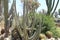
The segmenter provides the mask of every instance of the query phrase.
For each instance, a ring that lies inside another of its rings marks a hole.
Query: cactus
[[[33,17],[34,20],[32,20],[32,24],[33,23],[31,27],[30,27],[28,19],[29,16],[28,15],[29,12],[28,7],[28,0],[24,0],[23,3],[23,16],[22,21],[18,20],[20,19],[17,14],[14,16],[15,23],[14,21],[15,25],[15,29],[16,27],[19,32],[19,36],[20,34],[22,38],[22,40],[36,40],[38,38],[40,27],[36,28],[34,28],[35,22],[36,21],[35,18],[35,14],[33,14]],[[30,34],[34,34],[30,36],[30,38],[27,31],[31,31],[32,29],[32,33]],[[35,8],[33,12],[32,10],[33,13],[35,12]],[[36,31],[33,33],[33,32],[35,29]],[[15,4],[15,6],[16,6],[16,5]],[[15,9],[14,8],[14,10],[15,10]],[[23,23],[20,23],[21,22]]]
[[[5,24],[5,28],[6,36],[8,36],[8,0],[4,0],[4,12]]]
[[[58,11],[58,12],[60,16],[60,8]]]
[[[30,0],[23,0],[23,23],[22,21],[23,25],[22,24],[23,28],[23,33],[22,31],[23,35],[24,33],[23,40],[36,40],[37,39],[36,36],[38,37],[39,31],[38,33],[39,28],[38,30],[39,26],[37,29],[35,33],[30,37],[29,36],[27,31],[31,31],[31,29],[32,27],[32,31],[33,33],[35,22],[35,16],[34,11],[35,13],[35,8],[34,6],[32,10],[34,10],[30,12],[33,12],[33,16],[32,23],[33,23],[31,27],[30,29],[30,26],[28,24],[29,20],[28,22],[28,15],[29,11],[28,7],[29,9],[28,5],[29,7],[28,1]],[[29,5],[32,6],[34,5]],[[27,21],[26,22],[26,20],[27,20]],[[32,33],[31,32],[31,34],[32,34]],[[36,34],[36,35],[35,36],[35,34]]]
[[[1,0],[0,0],[0,4],[1,4]]]
[[[0,17],[1,15],[2,8],[1,5],[1,0],[0,1]],[[1,21],[1,20],[0,19],[0,21]]]
[[[31,6],[33,6],[31,10],[33,10],[30,12],[33,12],[32,22],[32,26],[30,28],[28,17],[29,17],[28,14],[29,13],[28,4],[29,3],[28,0],[24,0],[23,5],[23,16],[22,20],[23,20],[21,24],[19,18],[20,20],[20,18],[16,11],[16,0],[13,0],[13,3],[10,11],[11,13],[12,16],[13,14],[13,19],[11,27],[11,31],[13,34],[12,29],[13,31],[15,27],[16,28],[19,34],[20,37],[21,35],[22,39],[23,40],[36,40],[38,38],[40,31],[39,33],[40,28],[40,24],[37,28],[33,27],[35,26],[35,20],[36,22],[35,15],[35,13],[34,15],[37,5],[36,7],[36,3],[33,3],[33,1]],[[8,33],[9,27],[8,23],[8,21],[9,23],[8,18],[10,18],[10,17],[8,13],[8,0],[4,0],[4,12],[5,24],[5,28],[6,36],[9,36],[7,35]],[[27,31],[32,31],[31,36],[30,34],[30,38]],[[32,32],[35,31],[34,33]],[[0,2],[1,2],[1,1],[0,0]],[[35,2],[36,2],[36,1],[35,0]]]
[[[55,0],[46,0],[46,4],[48,9],[48,11],[47,11],[47,15],[51,15],[50,13],[52,12],[52,16],[55,11],[57,7],[58,6],[59,0],[57,1],[55,8],[54,8],[54,5],[55,5]],[[54,11],[53,8],[54,8]],[[53,11],[53,12],[52,12]]]

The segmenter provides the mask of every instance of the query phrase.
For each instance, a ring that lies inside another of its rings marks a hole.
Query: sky
[[[23,12],[22,13],[23,9],[23,3],[22,5],[21,0],[16,0],[16,6],[17,14],[18,12],[21,16]],[[38,1],[41,5],[38,7],[37,12],[41,11],[42,9],[47,10],[47,6],[46,5],[45,0],[38,0]],[[13,0],[10,0],[9,4],[9,8],[10,10]],[[60,6],[60,0],[59,1],[59,3],[57,8],[56,10],[57,12],[60,7],[59,4]],[[54,1],[57,2],[57,1],[58,0]],[[56,4],[56,3],[55,2],[55,4]]]

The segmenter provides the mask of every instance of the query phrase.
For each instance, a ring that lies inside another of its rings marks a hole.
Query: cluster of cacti
[[[3,0],[0,0],[0,23],[3,19]]]
[[[15,22],[14,20],[15,26],[16,29],[17,27],[17,31],[18,29],[20,36],[21,34],[22,40],[36,40],[39,36],[40,31],[39,33],[40,30],[40,25],[37,26],[37,28],[34,28],[35,22],[35,16],[34,18],[35,15],[33,13],[32,24],[31,28],[28,20],[29,15],[28,17],[28,15],[29,11],[28,13],[28,0],[24,0],[23,5],[23,16],[24,17],[20,18],[16,12],[16,14],[14,18]],[[22,20],[22,23],[20,23],[21,21],[18,19],[23,19]],[[30,38],[29,36],[28,32],[29,34],[30,32]],[[26,5],[26,3],[27,3],[27,4]],[[39,18],[39,20],[40,20],[40,19]],[[27,21],[28,21],[28,22],[27,23]],[[35,30],[35,31],[34,32],[34,30]]]
[[[53,15],[58,5],[59,1],[60,0],[46,0],[46,4],[48,9],[47,14],[47,15]],[[56,5],[55,5],[55,1],[57,1]],[[55,6],[55,8],[53,7]],[[51,13],[52,11],[52,14]]]
[[[28,35],[27,31],[30,31],[30,30],[26,30],[26,28],[30,28],[26,23],[26,19],[25,18],[27,18],[28,16],[26,17],[26,15],[28,15],[28,13],[26,13],[26,10],[23,11],[23,14],[24,16],[23,16],[24,17],[23,20],[25,21],[23,22],[23,27],[24,29],[23,29],[25,31],[25,34],[24,35],[27,35],[25,36],[25,40],[27,40],[30,39],[31,40],[31,39],[34,40],[34,39],[36,40],[35,38],[38,38],[36,37],[38,33],[37,30],[36,31],[37,33],[36,33],[37,34],[30,38],[28,38],[30,36]],[[34,23],[36,21],[34,20],[35,19],[34,16],[35,16],[34,13],[33,13],[32,25],[31,28],[34,28],[34,25],[36,25]],[[26,9],[26,7],[28,7],[29,4],[26,4],[29,1],[27,0],[26,1],[24,0],[24,6],[25,8],[24,9]],[[33,10],[33,8],[32,8],[32,12],[34,12],[35,9]],[[32,6],[31,4],[30,6]],[[32,31],[33,32],[33,30]],[[33,2],[33,1],[32,1]],[[28,9],[27,9],[28,10]],[[25,14],[26,14],[26,15]],[[24,22],[25,22],[25,23]],[[32,33],[31,34],[32,34]],[[35,34],[35,33],[34,34]]]
[[[1,0],[0,0],[0,4],[1,4]]]
[[[42,21],[40,17],[38,20],[34,17],[36,17],[36,14],[34,14],[36,9],[38,8],[39,4],[37,1],[38,0],[23,0],[23,15],[20,19],[19,14],[17,14],[16,9],[16,0],[13,0],[12,8],[11,8],[10,12],[12,12],[12,16],[13,18],[11,26],[13,31],[15,27],[16,28],[19,34],[20,37],[21,35],[22,40],[37,40],[39,37],[40,32],[41,34],[41,27],[42,25],[41,23]],[[5,29],[6,35],[9,34],[7,33],[9,29],[8,20],[9,16],[8,11],[8,0],[4,0],[4,11],[5,25]],[[50,14],[53,9],[55,2],[55,0],[46,0],[46,2],[48,9],[48,13],[47,11],[48,15],[50,15]],[[53,13],[54,13],[56,9],[59,2],[59,0],[58,0],[54,10]],[[32,15],[31,20],[29,18],[29,13],[33,14]],[[38,24],[38,26],[37,24],[35,29],[35,25],[36,21],[40,22]],[[29,19],[31,22],[32,23],[29,23]],[[15,34],[13,32],[10,33]],[[21,18],[22,20],[23,21],[20,20]]]
[[[37,5],[36,7],[37,3],[34,3],[37,1],[33,2],[32,0],[32,5],[30,6],[32,6],[31,10],[33,10],[30,12],[33,12],[32,20],[32,24],[31,28],[28,20],[29,15],[28,17],[29,10],[28,12],[28,1],[29,0],[25,1],[27,0],[24,0],[23,7],[23,18],[20,18],[23,20],[21,24],[20,21],[21,23],[19,15],[16,13],[16,0],[13,0],[13,5],[15,6],[11,8],[10,12],[11,12],[13,16],[12,25],[11,24],[12,30],[15,28],[18,30],[19,34],[20,36],[21,34],[22,40],[36,40],[39,36],[40,31],[39,33],[40,29],[39,25],[40,26],[39,24],[37,28],[34,28],[35,22],[35,13],[34,15],[35,10],[37,7]],[[9,23],[7,22],[11,19],[8,20],[9,17],[10,19],[8,12],[8,0],[4,0],[4,12],[5,24],[5,28],[6,36],[9,36],[7,35],[8,33],[9,27]],[[30,38],[29,36],[28,32],[29,34],[30,32]],[[35,6],[36,8],[34,8]],[[35,33],[34,31],[35,29]],[[34,6],[33,7],[33,5],[34,5]],[[35,9],[32,9],[33,8]],[[40,19],[39,18],[39,20],[40,20]]]

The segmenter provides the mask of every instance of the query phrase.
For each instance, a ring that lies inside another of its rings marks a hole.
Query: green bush
[[[50,16],[42,15],[42,32],[45,33],[47,31],[54,30],[56,28],[55,25],[54,18]],[[43,30],[43,28],[44,28],[44,29]]]
[[[60,37],[60,28],[58,27],[57,27],[53,30],[51,30],[53,34],[54,37]]]
[[[60,28],[57,28],[55,25],[54,18],[50,16],[45,16],[47,15],[35,13],[35,20],[36,18],[35,23],[35,28],[37,28],[37,24],[38,26],[40,22],[41,24],[40,23],[41,27],[41,31],[42,33],[46,33],[46,31],[51,31],[52,32],[54,37],[60,37],[59,33],[60,35]],[[31,14],[33,13],[29,14],[30,17],[31,15],[30,19],[31,19],[33,15]]]

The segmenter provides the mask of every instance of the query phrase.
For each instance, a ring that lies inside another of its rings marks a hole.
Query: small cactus
[[[39,38],[42,40],[45,40],[46,36],[43,34],[39,34]]]
[[[51,38],[52,36],[52,32],[48,31],[46,33],[47,38]]]

